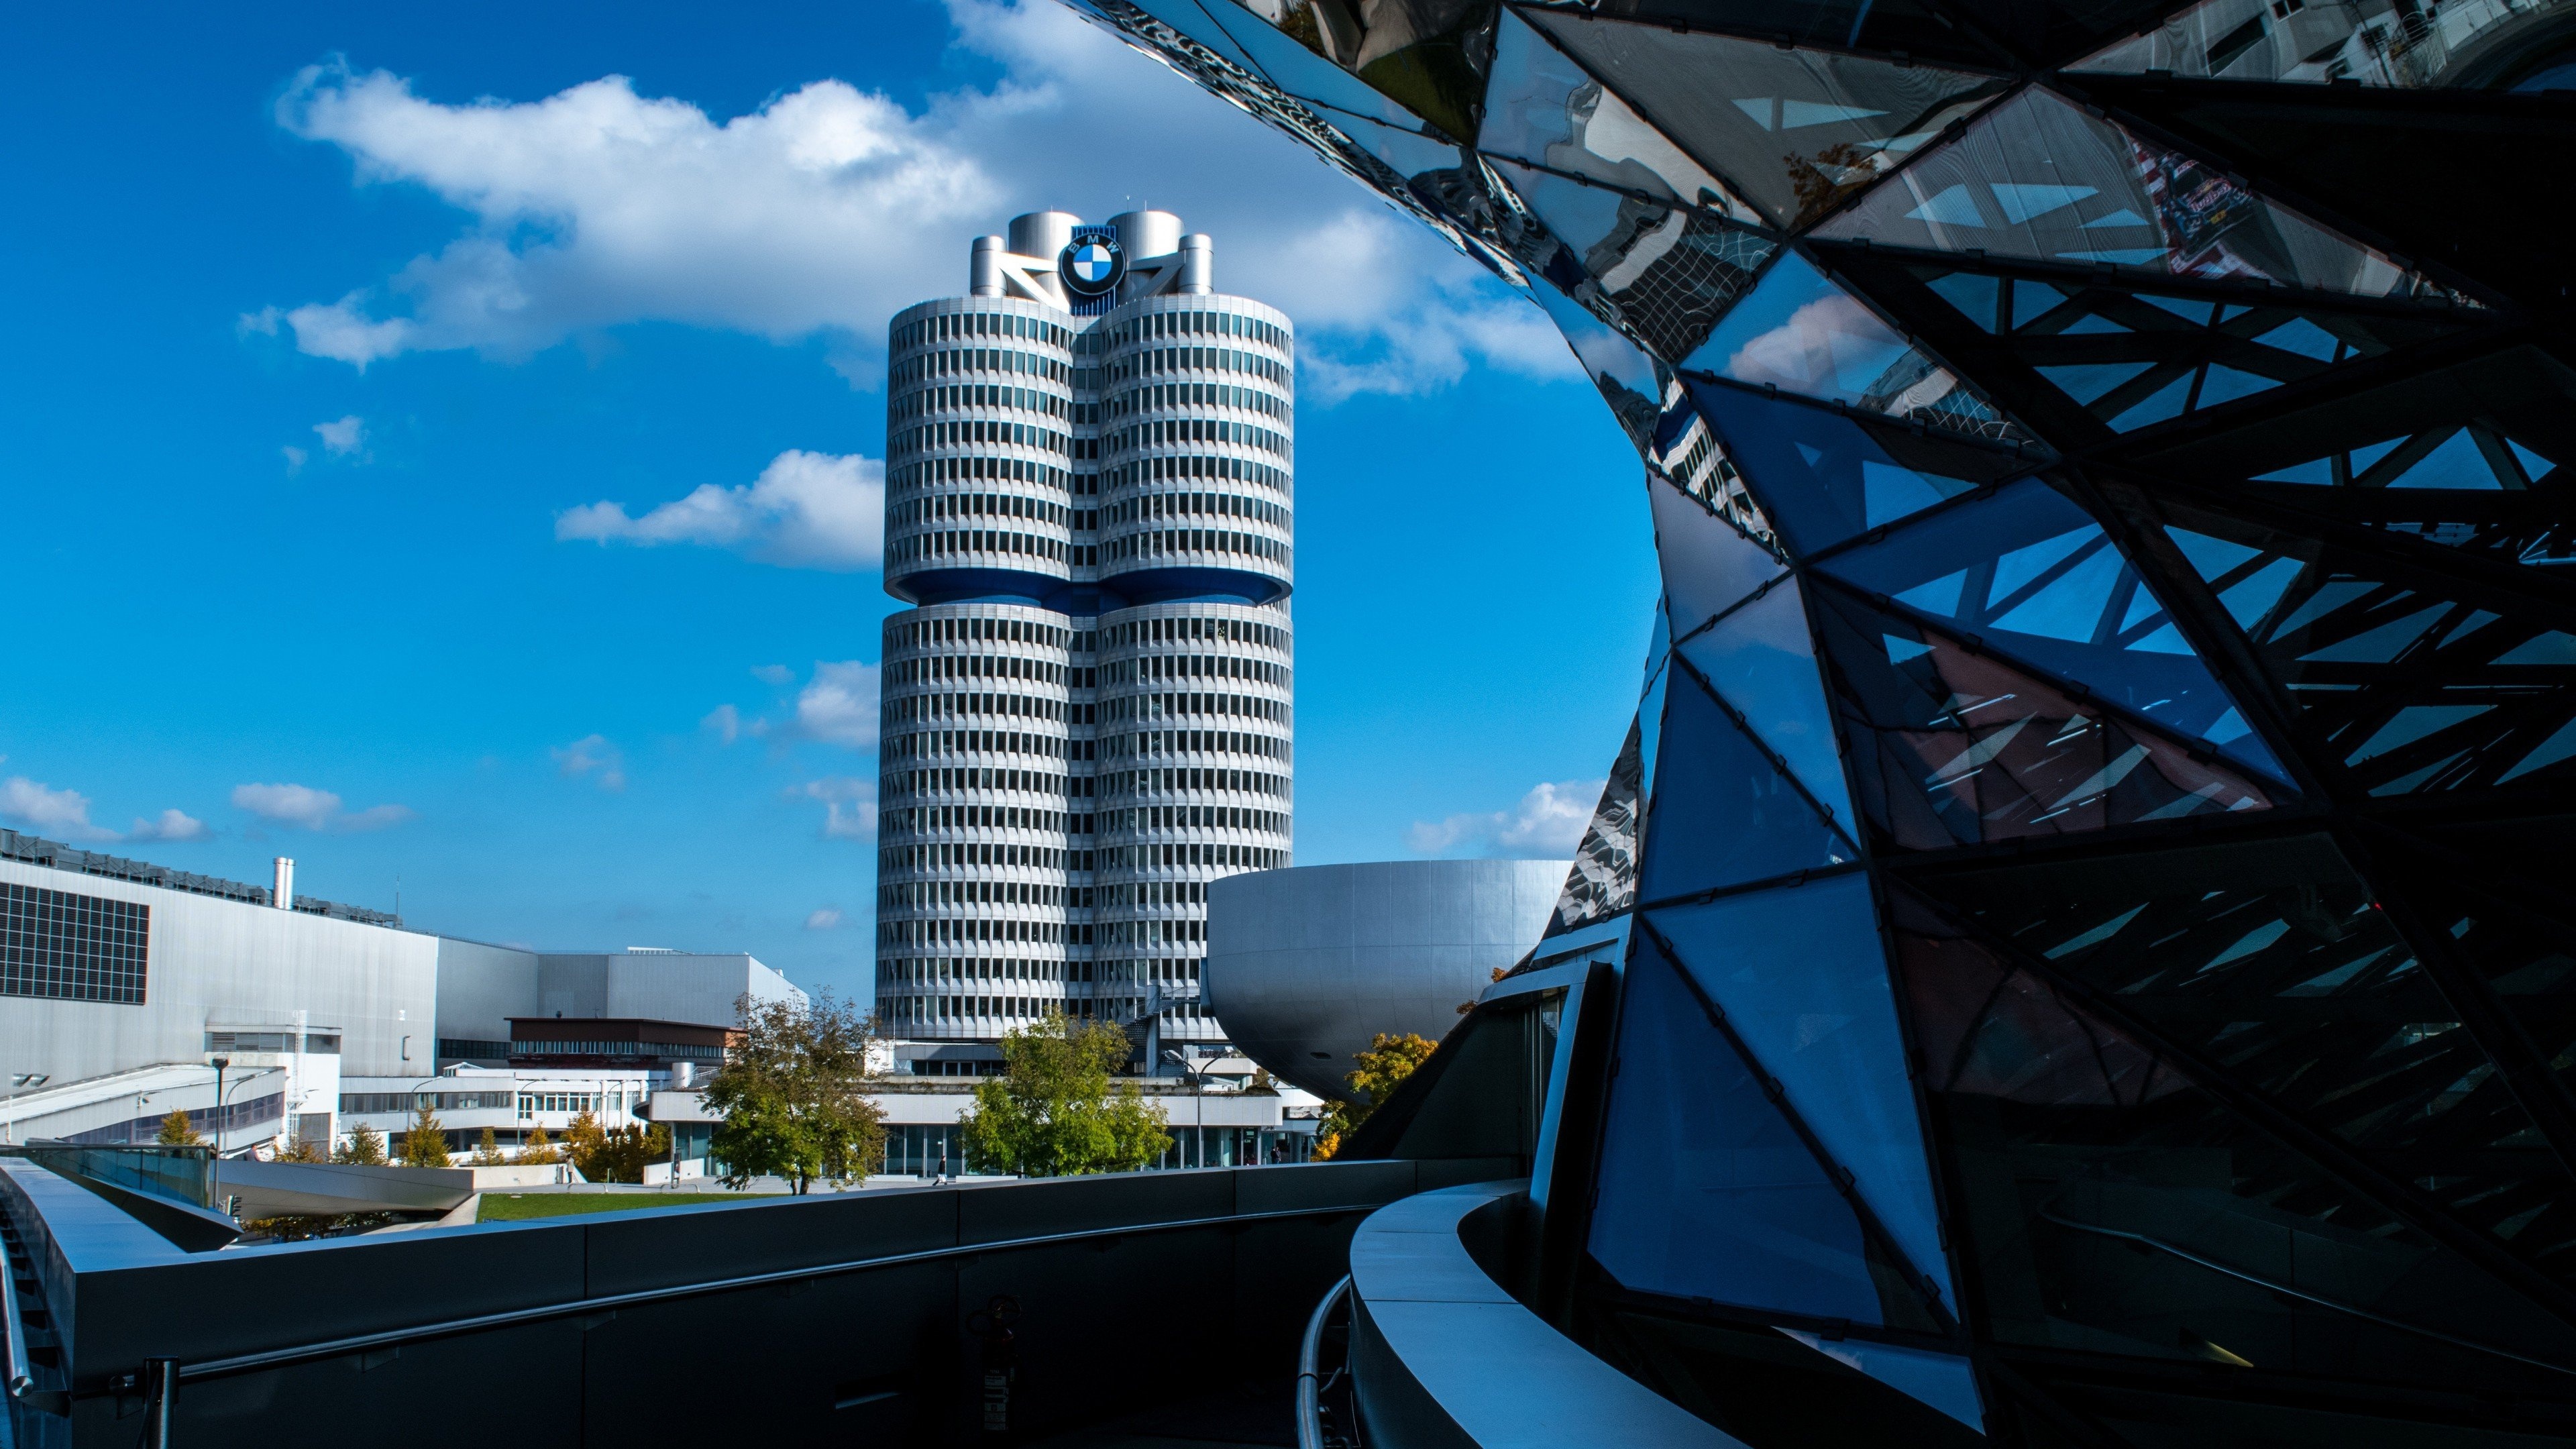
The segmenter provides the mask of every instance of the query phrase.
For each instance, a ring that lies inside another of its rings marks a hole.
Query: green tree
[[[383,1138],[375,1129],[362,1123],[352,1129],[348,1143],[335,1151],[333,1160],[339,1163],[359,1165],[383,1165],[387,1161]]]
[[[401,1155],[405,1165],[417,1167],[445,1167],[449,1165],[449,1155],[445,1132],[434,1113],[432,1099],[425,1094],[419,1098],[414,1124],[403,1136]]]
[[[181,1108],[173,1108],[161,1121],[156,1139],[160,1145],[199,1145],[204,1140],[195,1129],[187,1112]]]
[[[468,1166],[500,1166],[506,1161],[498,1145],[495,1128],[486,1126],[481,1131],[477,1149],[468,1160]]]
[[[709,1155],[724,1165],[723,1184],[737,1190],[759,1175],[787,1178],[801,1195],[818,1179],[836,1184],[865,1175],[883,1158],[883,1112],[867,1094],[868,1050],[876,1025],[856,1004],[824,992],[807,1005],[742,997],[736,1002],[743,1037],[708,1081],[703,1103],[724,1118],[710,1135]]]
[[[551,1140],[541,1125],[532,1129],[523,1140],[520,1153],[514,1160],[518,1164],[547,1165],[563,1161],[562,1152]]]
[[[1052,1177],[1139,1169],[1162,1155],[1172,1145],[1163,1108],[1146,1102],[1135,1082],[1112,1085],[1111,1073],[1128,1058],[1131,1047],[1123,1028],[1104,1022],[1079,1022],[1052,1010],[1040,1021],[1008,1033],[1002,1043],[1004,1073],[977,1086],[974,1105],[959,1119],[968,1154],[982,1166],[1026,1176]]]
[[[663,1125],[603,1128],[585,1112],[570,1125],[566,1141],[567,1156],[590,1182],[642,1183],[644,1166],[664,1158],[670,1150],[670,1130]]]
[[[1414,1033],[1400,1035],[1374,1033],[1370,1050],[1354,1053],[1355,1068],[1344,1077],[1355,1099],[1333,1101],[1319,1124],[1313,1156],[1319,1160],[1330,1158],[1338,1149],[1341,1139],[1372,1115],[1414,1071],[1436,1051],[1438,1044]]]

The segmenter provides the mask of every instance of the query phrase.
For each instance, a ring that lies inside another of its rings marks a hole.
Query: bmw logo
[[[1085,298],[1106,295],[1115,289],[1126,274],[1127,262],[1123,249],[1114,237],[1105,235],[1078,236],[1058,255],[1058,274],[1068,291]]]

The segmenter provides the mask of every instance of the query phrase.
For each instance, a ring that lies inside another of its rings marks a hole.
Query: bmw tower
[[[885,621],[877,994],[888,1032],[920,1039],[987,1043],[1054,1010],[1134,1027],[1151,1070],[1164,1043],[1215,1046],[1222,1033],[1199,999],[1208,882],[1231,873],[1290,864],[1292,789],[1292,329],[1279,311],[1212,288],[1212,243],[1163,211],[1128,212],[1100,225],[1048,210],[973,242],[970,295],[912,306],[891,323],[885,587],[912,606]]]

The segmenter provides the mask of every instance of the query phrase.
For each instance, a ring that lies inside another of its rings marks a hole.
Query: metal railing
[[[211,1210],[216,1207],[215,1153],[211,1146],[158,1144],[85,1144],[39,1141],[9,1150],[59,1175],[82,1178],[182,1202]]]
[[[1351,1278],[1345,1275],[1325,1294],[1310,1317],[1301,1342],[1295,1397],[1295,1426],[1298,1449],[1326,1449],[1321,1423],[1321,1397],[1324,1387],[1320,1374],[1320,1353],[1323,1336],[1334,1307],[1351,1291]]]

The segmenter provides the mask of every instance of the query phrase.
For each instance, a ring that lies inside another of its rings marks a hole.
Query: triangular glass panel
[[[1810,45],[2000,70],[2013,64],[2010,57],[1961,27],[1945,9],[1923,0],[1611,0],[1589,8],[1595,15],[1612,15],[1672,31],[1701,30],[1773,38],[1785,45]]]
[[[1891,846],[1915,850],[2092,831],[2111,825],[2269,809],[2283,792],[2279,786],[2132,719],[2100,708],[1910,616],[1875,609],[1826,587],[1817,590],[1825,640],[1836,669],[1836,698],[1863,808]]]
[[[2174,275],[2273,280],[2290,286],[2371,296],[2405,296],[2434,290],[2396,263],[2259,198],[2198,163],[2148,144],[2035,85],[1992,108],[1956,139],[1921,157],[1890,181],[1817,228],[1817,237],[1929,250],[2133,266]]]
[[[1696,983],[1716,1002],[1757,1063],[1780,1082],[1787,1106],[1819,1140],[1828,1156],[1857,1179],[1857,1191],[1913,1265],[1940,1285],[1942,1301],[1954,1307],[1926,1155],[1868,879],[1854,872],[1809,883],[1648,912],[1645,920],[1669,942]]]
[[[1665,743],[1655,781],[1655,806],[1645,844],[1638,898],[1651,902],[1857,859],[1857,851],[1839,836],[1703,688],[1685,672],[1668,687],[1665,703]]]
[[[1641,694],[1636,721],[1640,743],[1639,774],[1640,789],[1639,812],[1641,816],[1651,813],[1652,793],[1658,777],[1658,766],[1666,709],[1666,699],[1676,672],[1671,666],[1667,650],[1653,657],[1645,689]],[[1658,635],[1663,628],[1659,619]]]
[[[1635,902],[1639,842],[1643,825],[1643,762],[1640,724],[1634,720],[1613,765],[1594,814],[1577,849],[1569,874],[1545,934],[1557,935],[1627,911]]]
[[[2439,43],[2396,43],[2355,9],[2293,6],[2286,13],[2272,10],[2267,0],[2206,0],[2066,67],[2074,73],[2130,74],[2161,73],[2180,77],[2414,88],[2483,83],[2458,77],[2453,68],[2465,60],[2492,56],[2501,30],[2535,13],[2535,8],[2510,6],[2445,7],[2442,14]]]
[[[1685,636],[1785,571],[1785,565],[1771,551],[1745,537],[1739,530],[1660,478],[1649,478],[1650,508],[1673,635]]]
[[[1780,244],[1717,219],[1709,213],[1586,184],[1493,157],[1488,164],[1564,245],[1566,252],[1633,331],[1666,358],[1684,357],[1698,346],[1724,311],[1751,286],[1754,275]]]
[[[1641,117],[1754,204],[1775,226],[1802,227],[1889,169],[2002,88],[1994,78],[1705,33],[1683,33],[1583,14],[1531,10],[1529,18],[1589,72],[1623,95]]]
[[[1692,665],[1834,819],[1848,828],[1850,803],[1796,580],[1784,579],[1705,630],[1677,642],[1677,651]]]
[[[1641,945],[1624,970],[1616,1053],[1621,1065],[1604,1112],[1598,1194],[1592,1210],[1588,1252],[1613,1280],[1632,1290],[1792,1314],[1843,1318],[1862,1324],[1928,1327],[1931,1322],[1907,1276],[1863,1224],[1817,1158],[1765,1094],[1762,1083],[1716,1026],[1698,996],[1659,950]]]
[[[1984,436],[2009,438],[2018,432],[1947,372],[1933,365],[1865,306],[1821,275],[1800,254],[1784,253],[1756,287],[1723,318],[1705,343],[1682,366],[1757,388],[1771,388]]]
[[[1846,1336],[1830,1340],[1816,1333],[1783,1327],[1778,1332],[1934,1408],[1981,1434],[1985,1432],[1984,1408],[1969,1360],[1960,1356]]]
[[[1988,934],[1971,934],[1894,888],[1896,961],[1923,1065],[1922,1088],[1949,1150],[1958,1217],[2002,1230],[1970,1233],[1967,1248],[1985,1290],[1983,1326],[2005,1345],[2061,1346],[2200,1367],[2283,1369],[2444,1389],[2534,1381],[2529,1359],[2576,1364],[2576,1331],[2350,1183],[2349,1176],[2285,1144],[2187,1075],[2153,1042],[2114,1023],[1992,945],[2020,922],[2055,917],[2011,939],[2029,956],[2099,933],[2103,941],[2176,950],[2176,963],[2225,950],[2201,945],[2228,932],[2212,902],[2262,910],[2260,891],[2214,870],[2197,877],[2193,900],[2150,904],[2185,882],[2153,856],[2046,867],[2045,879],[2020,886],[2021,864],[1973,877],[1964,893]],[[2208,1039],[2246,1037],[2242,1049],[2211,1043],[2226,1068],[2270,1080],[2303,1060],[2314,1069],[2300,1100],[2343,1094],[2342,1121],[2382,1103],[2381,1082],[2486,1098],[2444,1105],[2473,1119],[2500,1090],[2487,1074],[2407,1073],[2418,1051],[2458,1032],[2401,1026],[2402,998],[2385,994],[2407,977],[2382,958],[2350,973],[2357,995],[2340,1011],[2327,998],[2282,994],[2369,955],[2356,936],[2337,944],[2318,932],[2350,892],[2325,901],[2293,888],[2277,904],[2312,920],[2290,931],[2315,958],[2201,988],[2168,975],[2121,972],[2145,990],[2092,997]],[[2383,1131],[2442,1133],[2469,1120],[2381,1111]],[[2153,1294],[2096,1293],[2106,1261],[2126,1265]],[[2490,1186],[2501,1155],[2469,1148],[2457,1159]],[[2439,1150],[2389,1162],[2398,1174],[2454,1158]],[[2351,1062],[2362,1045],[2389,1053],[2385,1069]],[[2267,845],[2232,848],[2233,854],[2259,863]],[[2259,866],[2254,880],[2279,881],[2283,871]],[[2167,980],[2201,999],[2165,994]]]
[[[2249,638],[2299,709],[2298,734],[2313,753],[2342,762],[2356,784],[2376,795],[2422,794],[2495,786],[2543,773],[2554,779],[2576,778],[2576,767],[2549,755],[2552,741],[2576,719],[2576,689],[2554,651],[2554,630],[2542,619],[2508,616],[2442,593],[2418,570],[2396,570],[2361,553],[2211,515],[2199,515],[2196,527],[2168,526],[2167,533]]]
[[[1866,530],[1891,524],[1942,501],[2030,468],[2017,453],[1959,442],[1943,434],[1894,425],[1727,386],[1693,381],[1688,390],[1762,500],[1763,511],[1787,532],[1786,543],[1800,552],[1814,552]]]
[[[1477,134],[1497,6],[1489,0],[1433,7],[1362,7],[1286,0],[1254,6],[1208,5],[1206,13],[1168,21],[1183,32],[1206,42],[1213,30],[1237,46],[1257,45],[1255,10],[1279,28],[1273,31],[1462,141]],[[1286,88],[1303,89],[1358,115],[1374,114],[1374,107],[1298,65],[1286,46],[1259,45],[1260,58]],[[1238,19],[1240,23],[1217,28],[1211,15]],[[1170,0],[1156,0],[1148,9],[1179,10]]]
[[[2091,517],[2041,478],[2011,483],[1992,497],[1940,510],[1891,533],[1882,541],[1830,556],[1819,567],[2061,680],[2080,684],[2093,695],[2184,737],[2203,740],[2244,763],[2280,778],[2284,771],[2182,635],[2139,573]]]
[[[1566,294],[1584,283],[1579,273],[1554,285],[1533,285],[1530,295],[1557,325],[1577,359],[1593,379],[1612,412],[1642,456],[1653,459],[1669,410],[1678,409],[1685,418],[1690,410],[1677,387],[1669,388],[1666,368],[1633,340]]]
[[[2255,474],[2255,481],[2327,486],[2493,492],[2526,490],[2553,472],[2553,463],[2486,423],[2445,423]]]
[[[1517,162],[1514,186],[1532,167],[1579,177],[1647,199],[1706,209],[1752,223],[1763,219],[1696,160],[1643,120],[1618,93],[1609,89],[1508,9],[1500,17],[1484,124],[1476,146],[1489,160]],[[1582,234],[1557,218],[1526,188],[1523,193],[1563,237]]]
[[[1304,1],[1279,7],[1279,18],[1262,24],[1263,6],[1235,6],[1222,0],[1204,11],[1274,85],[1298,99],[1351,116],[1407,129],[1420,127],[1418,116],[1348,71],[1332,57],[1355,55],[1358,36],[1338,22],[1337,12]],[[1197,0],[1142,0],[1141,6],[1196,37],[1205,38],[1209,26],[1189,23]]]

